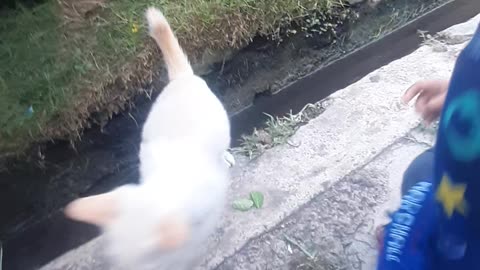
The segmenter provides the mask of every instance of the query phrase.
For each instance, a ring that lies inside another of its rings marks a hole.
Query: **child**
[[[445,97],[427,98],[428,102],[422,101],[421,97],[429,97],[424,92],[415,90],[415,86],[407,92],[404,100],[408,101],[420,92],[419,100],[417,102],[417,111],[427,111],[429,107],[443,108],[435,149],[427,151],[415,160],[405,174],[405,180],[402,188],[405,193],[399,210],[393,215],[392,220],[383,233],[384,241],[379,257],[377,270],[448,270],[452,269],[465,270],[480,269],[475,257],[480,255],[480,171],[480,99],[480,27],[470,43],[459,56]],[[423,115],[427,121],[433,121],[431,115]],[[428,88],[423,86],[417,84],[417,89]],[[426,85],[432,89],[432,81]],[[443,82],[443,89],[447,83]],[[442,88],[439,83],[438,89]]]

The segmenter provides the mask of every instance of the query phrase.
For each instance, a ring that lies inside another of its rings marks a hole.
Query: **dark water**
[[[135,108],[128,114],[121,115],[112,120],[101,132],[97,130],[88,131],[75,151],[68,147],[67,143],[58,143],[49,147],[44,170],[12,164],[10,173],[0,173],[0,236],[4,241],[4,270],[24,270],[35,269],[70,249],[79,245],[98,235],[96,228],[66,220],[60,212],[61,207],[77,196],[98,193],[128,182],[135,182],[138,177],[137,158],[140,130],[139,126],[144,121],[150,102],[140,97]],[[264,112],[273,115],[282,115],[290,111],[297,112],[307,103],[311,103],[322,99],[334,92],[351,84],[375,69],[412,52],[420,45],[421,41],[417,33],[418,29],[429,31],[433,33],[469,19],[480,12],[480,1],[466,0],[458,0],[424,16],[376,42],[372,43],[294,83],[273,96],[259,96],[251,106],[231,117],[233,138],[238,139],[241,134],[250,132],[253,128],[261,126],[265,119]],[[317,85],[322,85],[320,92]]]

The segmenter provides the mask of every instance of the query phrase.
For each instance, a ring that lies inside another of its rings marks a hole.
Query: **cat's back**
[[[228,149],[230,142],[230,126],[227,114],[222,104],[202,78],[193,75],[179,78],[170,82],[156,100],[153,105],[144,126],[143,133],[143,139],[146,141],[160,138],[165,139],[175,139],[184,138],[190,140],[205,141],[217,141],[219,145],[225,145]]]

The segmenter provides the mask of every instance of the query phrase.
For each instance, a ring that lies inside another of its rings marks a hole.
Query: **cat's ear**
[[[163,218],[161,223],[158,224],[157,231],[157,242],[158,246],[161,250],[168,251],[180,248],[189,239],[190,235],[190,226],[188,222],[184,219],[178,216],[174,215],[170,215]]]
[[[99,226],[105,226],[109,224],[116,216],[118,212],[118,202],[117,197],[114,191],[102,194],[78,199],[74,201],[67,205],[65,209],[65,215],[71,219],[82,222],[88,223]]]

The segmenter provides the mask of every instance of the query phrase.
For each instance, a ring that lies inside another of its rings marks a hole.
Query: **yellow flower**
[[[132,33],[137,33],[138,31],[138,25],[134,23],[133,24],[131,29]]]

